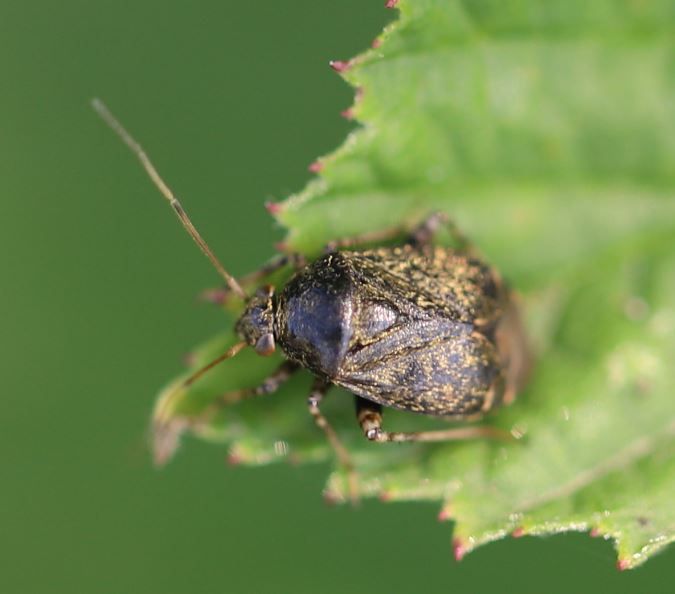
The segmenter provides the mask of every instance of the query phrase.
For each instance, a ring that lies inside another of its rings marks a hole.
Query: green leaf
[[[636,566],[674,539],[675,530],[675,399],[675,183],[675,4],[670,0],[553,0],[400,0],[400,19],[384,31],[377,46],[351,61],[343,76],[359,91],[352,112],[361,125],[336,152],[320,160],[322,173],[299,194],[279,205],[278,219],[288,230],[287,249],[313,256],[330,240],[417,221],[432,209],[444,209],[521,294],[529,333],[537,361],[532,378],[514,405],[491,416],[489,422],[526,438],[514,443],[487,442],[383,445],[367,443],[356,429],[350,396],[335,390],[324,411],[355,459],[362,493],[388,499],[430,499],[442,502],[442,517],[454,519],[456,556],[502,536],[581,530],[616,540],[620,569]],[[162,395],[154,419],[158,458],[168,459],[185,429],[229,444],[231,457],[247,463],[333,459],[333,454],[304,408],[310,375],[297,377],[275,395],[220,409],[215,417],[200,414],[223,391],[258,384],[282,359],[262,359],[247,351],[187,388]],[[386,426],[404,429],[439,425],[435,420],[387,410]],[[193,369],[217,355],[236,340],[227,334],[196,351]],[[344,500],[346,479],[338,468],[329,478],[327,494]]]

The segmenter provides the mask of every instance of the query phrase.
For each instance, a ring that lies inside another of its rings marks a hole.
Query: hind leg
[[[439,231],[442,227],[446,227],[455,245],[456,249],[474,256],[478,255],[474,246],[466,236],[461,232],[456,224],[447,213],[440,211],[436,211],[432,213],[415,228],[408,238],[408,243],[418,247],[424,247],[431,244]]]
[[[382,427],[382,406],[357,396],[356,405],[357,419],[365,437],[369,440],[380,443],[389,442],[432,442],[462,440],[478,438],[489,438],[505,440],[513,440],[512,436],[507,432],[500,429],[488,426],[476,426],[456,427],[451,429],[417,432],[395,432],[385,431]]]

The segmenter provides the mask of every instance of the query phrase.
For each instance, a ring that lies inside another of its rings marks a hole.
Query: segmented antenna
[[[92,102],[92,107],[110,128],[117,134],[136,156],[152,181],[169,203],[184,227],[199,247],[226,282],[230,289],[243,299],[247,299],[246,293],[233,276],[228,273],[213,253],[205,241],[194,226],[180,203],[166,183],[162,179],[142,147],[112,114],[104,103],[96,97]]]
[[[199,369],[190,376],[179,385],[179,389],[184,389],[188,387],[214,367],[225,360],[235,357],[241,350],[247,346],[247,342],[243,341],[234,345],[228,350]]]

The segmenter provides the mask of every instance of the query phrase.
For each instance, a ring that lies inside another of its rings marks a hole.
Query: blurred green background
[[[328,67],[328,60],[348,58],[364,48],[395,14],[384,9],[382,0],[311,1],[238,3],[229,1],[157,2],[7,0],[0,5],[0,190],[2,230],[0,234],[3,404],[0,452],[2,458],[0,593],[168,593],[437,592],[672,592],[675,552],[672,548],[634,572],[619,574],[611,544],[577,534],[547,538],[508,539],[477,550],[458,565],[452,560],[450,527],[436,522],[437,505],[364,503],[358,508],[327,506],[320,497],[327,467],[279,465],[258,469],[228,467],[225,448],[190,441],[166,470],[152,468],[145,443],[146,424],[157,388],[181,369],[181,357],[190,347],[213,335],[224,321],[217,310],[194,304],[198,291],[219,281],[124,147],[89,110],[88,99],[100,95],[142,141],[220,258],[237,274],[251,270],[270,255],[281,236],[262,206],[301,188],[308,178],[307,164],[338,145],[351,127],[337,113],[351,104],[352,92]]]

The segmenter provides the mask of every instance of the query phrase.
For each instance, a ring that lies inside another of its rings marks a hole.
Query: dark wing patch
[[[334,382],[360,396],[388,407],[436,415],[462,417],[480,412],[486,395],[498,372],[496,348],[485,337],[473,331],[470,325],[458,323],[439,324],[437,320],[435,325],[429,322],[410,323],[397,330],[388,332],[375,343],[365,347],[348,351]]]

